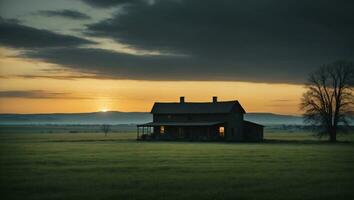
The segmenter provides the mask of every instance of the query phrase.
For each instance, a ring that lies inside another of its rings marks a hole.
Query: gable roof
[[[217,102],[195,102],[173,103],[164,103],[156,102],[153,107],[151,111],[151,113],[156,114],[215,114],[230,113],[234,109],[244,114],[246,112],[245,111],[242,107],[238,101],[219,101]]]

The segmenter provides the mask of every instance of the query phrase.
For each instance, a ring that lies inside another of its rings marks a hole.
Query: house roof
[[[173,103],[161,103],[159,102],[155,103],[151,111],[151,113],[156,114],[216,114],[229,113],[233,111],[234,108],[236,112],[246,113],[245,112],[245,111],[242,107],[238,101],[220,101],[216,102],[195,102]]]
[[[139,127],[148,126],[211,126],[221,124],[223,124],[223,122],[148,122],[150,123],[140,124],[136,125]]]

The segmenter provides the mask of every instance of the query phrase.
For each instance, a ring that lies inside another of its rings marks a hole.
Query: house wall
[[[217,131],[219,129],[215,126],[207,127],[208,126],[185,127],[165,126],[165,133],[161,134],[162,133],[156,134],[158,135],[162,138],[167,139],[181,139],[202,140],[214,140],[220,139],[220,138]]]
[[[243,113],[235,107],[230,113],[222,114],[153,114],[153,122],[223,122],[225,129],[225,140],[232,141],[241,141],[243,138]],[[155,128],[154,131],[159,132],[159,128]]]
[[[226,122],[226,126],[225,136],[226,140],[231,141],[241,141],[243,137],[243,128],[242,130],[243,124],[243,115],[244,114],[240,113],[233,112],[228,115]]]
[[[250,123],[245,122],[243,126],[243,132],[244,132],[243,136],[243,140],[246,141],[262,141],[263,139],[263,126],[257,125]]]

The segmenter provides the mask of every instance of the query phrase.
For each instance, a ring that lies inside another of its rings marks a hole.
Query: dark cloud
[[[116,6],[124,4],[127,4],[134,3],[142,1],[143,0],[81,0],[84,2],[90,5],[91,6],[101,8],[107,8]]]
[[[60,34],[56,33],[46,30],[38,29],[3,19],[0,18],[0,44],[3,45],[12,47],[17,48],[34,48],[57,47],[61,47],[76,46],[88,44],[94,44],[94,42],[81,38],[73,36]]]
[[[295,2],[279,0],[271,0],[259,2],[258,0],[242,1],[181,0],[177,1],[167,0],[163,1],[157,1],[153,4],[137,3],[126,7],[124,12],[119,12],[112,18],[88,26],[89,33],[96,36],[110,37],[120,42],[142,49],[166,51],[195,55],[206,55],[216,57],[236,57],[253,54],[258,56],[277,56],[281,59],[288,55],[311,53],[314,49],[319,54],[343,54],[353,53],[354,38],[352,36],[354,32],[354,15],[351,11],[354,6],[354,1],[314,1],[300,0]]]
[[[106,76],[100,76],[93,74],[91,75],[20,75],[4,76],[0,76],[0,80],[2,78],[16,78],[35,79],[39,79],[37,78],[44,79],[52,79],[63,80],[67,80],[86,79],[112,79],[112,77]]]
[[[18,98],[37,99],[88,99],[90,98],[73,96],[69,93],[56,92],[52,92],[41,90],[9,90],[7,91],[0,91],[0,98]]]
[[[58,93],[45,91],[39,90],[11,90],[9,91],[0,91],[0,98],[55,98],[62,97],[65,95],[67,95],[67,93]]]
[[[253,66],[246,63],[231,62],[227,60],[222,61],[205,58],[195,57],[167,55],[134,55],[107,50],[90,48],[53,48],[49,49],[26,52],[23,56],[61,65],[81,72],[94,74],[99,77],[123,79],[146,80],[174,80],[178,81],[187,80],[218,81],[216,80],[233,81],[275,82],[283,82],[300,83],[305,79],[306,75],[302,70],[298,70],[287,66],[283,67],[284,71],[280,70],[276,70],[269,73],[268,69],[275,66],[262,64],[264,62],[259,60],[258,66],[263,65],[265,68],[260,68],[255,72]],[[274,62],[280,67],[282,62]],[[247,66],[248,67],[238,68],[237,65]]]
[[[86,26],[90,35],[101,37],[108,37],[122,43],[138,49],[166,52],[188,56],[185,61],[183,69],[191,69],[191,75],[177,74],[182,79],[187,76],[193,76],[197,79],[206,79],[211,77],[207,72],[225,73],[227,77],[215,75],[214,79],[244,79],[264,81],[274,79],[274,81],[286,81],[289,77],[289,82],[303,80],[303,76],[321,64],[331,62],[338,59],[345,59],[350,60],[354,58],[354,11],[354,1],[309,1],[305,0],[293,1],[274,0],[262,1],[255,0],[243,1],[170,0],[156,1],[152,4],[142,3],[138,1],[125,7],[125,11],[117,13],[110,19]],[[182,67],[172,61],[158,64],[165,67],[173,71],[183,71],[170,66]],[[168,78],[169,74],[165,74],[164,78]]]
[[[0,24],[0,43],[10,44],[15,47],[56,47],[51,49],[46,48],[25,52],[23,56],[42,60],[61,65],[67,68],[101,77],[141,80],[200,80],[302,83],[306,80],[308,73],[323,64],[332,62],[339,59],[348,60],[354,60],[354,11],[354,1],[345,0],[339,1],[322,0],[316,1],[300,0],[296,1],[270,0],[263,1],[255,0],[244,1],[236,0],[157,0],[153,1],[143,0],[106,0],[102,1],[81,0],[93,6],[104,8],[125,4],[126,5],[110,18],[96,23],[87,25],[85,33],[91,36],[106,38],[110,38],[124,45],[141,50],[162,52],[162,55],[135,55],[100,49],[90,48],[78,48],[77,45],[91,42],[77,37],[58,35],[51,32],[61,39],[48,39],[44,36],[32,36],[43,31],[20,25],[10,25],[23,28],[12,28],[20,31],[5,31],[5,38]],[[66,43],[57,41],[72,41]]]
[[[74,10],[65,9],[63,10],[42,10],[35,13],[36,14],[49,17],[62,17],[77,20],[86,20],[91,19],[91,17],[84,13],[82,13],[78,11]]]

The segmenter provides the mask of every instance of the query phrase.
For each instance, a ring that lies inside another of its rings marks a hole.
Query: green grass
[[[2,199],[162,199],[344,199],[354,199],[354,152],[353,135],[339,138],[345,142],[334,144],[330,144],[324,141],[320,141],[306,133],[298,134],[286,134],[272,133],[266,134],[267,141],[263,143],[176,142],[135,142],[135,133],[120,133],[111,134],[106,137],[102,134],[92,133],[72,134],[68,133],[54,134],[14,134],[1,133],[0,138],[0,165],[1,181],[0,189]]]

